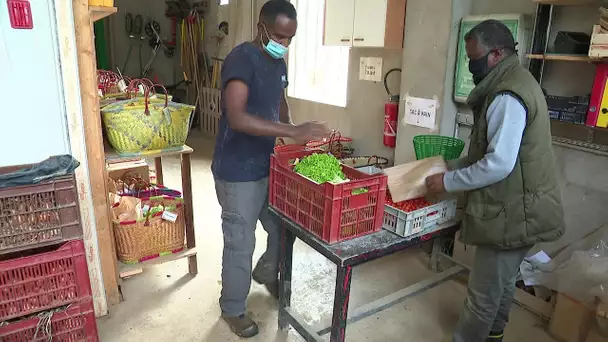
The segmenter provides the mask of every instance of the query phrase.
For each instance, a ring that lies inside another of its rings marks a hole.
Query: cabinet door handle
[[[364,41],[364,38],[354,38],[354,41]]]
[[[343,42],[348,42],[351,40],[348,38],[344,38],[339,41]]]

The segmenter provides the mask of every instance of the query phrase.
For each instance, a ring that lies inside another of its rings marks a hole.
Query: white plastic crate
[[[356,169],[360,171],[371,175],[381,173],[383,172],[383,170],[375,166],[364,166],[362,167],[357,167]]]
[[[208,136],[215,137],[219,129],[219,123],[221,115],[221,93],[220,89],[204,87],[202,90],[202,100],[200,114],[200,128],[203,133]]]
[[[450,199],[410,212],[406,212],[387,205],[385,207],[383,222],[383,228],[403,237],[414,237],[420,234],[427,234],[433,232],[435,227],[452,219],[456,216],[457,199]]]

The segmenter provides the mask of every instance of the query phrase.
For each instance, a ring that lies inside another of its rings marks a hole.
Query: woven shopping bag
[[[177,147],[184,145],[191,125],[192,114],[194,110],[194,106],[173,102],[169,102],[167,97],[162,101],[151,99],[148,91],[144,97],[137,97],[110,104],[101,109],[104,125],[109,142],[118,154],[135,154],[148,151],[155,151]]]
[[[143,207],[148,205],[148,208],[153,208],[159,205],[163,206],[164,210],[152,213],[150,209],[149,214],[140,219],[126,221],[122,221],[115,219],[112,221],[116,244],[116,248],[118,259],[124,263],[136,263],[164,255],[180,251],[184,248],[185,240],[185,223],[183,203],[183,199],[164,196],[159,196],[140,200]],[[165,218],[165,210],[175,216],[174,222]]]

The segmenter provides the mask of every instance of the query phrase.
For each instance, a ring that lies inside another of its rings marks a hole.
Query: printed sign
[[[435,123],[437,107],[437,101],[434,99],[429,99],[406,96],[405,101],[405,123],[408,124],[431,129],[435,129]]]
[[[176,222],[177,218],[178,215],[175,213],[167,211],[164,211],[161,217],[164,220],[174,223]]]
[[[360,57],[360,70],[359,79],[364,80],[378,82],[382,81],[382,69],[383,59],[374,57]]]

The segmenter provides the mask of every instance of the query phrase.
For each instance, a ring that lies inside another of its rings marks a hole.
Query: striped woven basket
[[[154,151],[178,147],[184,145],[190,129],[192,113],[195,107],[190,105],[166,101],[151,100],[147,97],[144,98],[135,98],[110,104],[101,109],[104,125],[109,142],[118,154],[135,154],[147,151]]]
[[[163,212],[156,213],[136,221],[127,221],[121,222],[117,220],[113,220],[113,227],[115,238],[118,258],[121,262],[132,264],[155,258],[160,256],[177,252],[183,250],[185,241],[185,223],[183,203],[183,199],[164,196],[159,196],[146,199],[142,199],[142,205],[149,205],[151,208],[160,204],[164,206],[166,211],[176,214],[177,218],[175,222],[168,221],[162,218]]]

